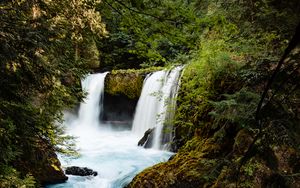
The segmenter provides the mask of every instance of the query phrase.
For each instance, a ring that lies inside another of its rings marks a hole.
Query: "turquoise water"
[[[138,138],[129,130],[121,130],[116,131],[112,129],[104,130],[99,127],[99,130],[95,130],[89,133],[88,131],[81,135],[80,141],[79,141],[81,157],[74,159],[61,159],[63,166],[78,166],[90,168],[98,172],[98,176],[92,177],[69,176],[69,179],[66,183],[47,186],[49,188],[119,188],[123,187],[129,183],[137,173],[148,167],[163,161],[166,161],[173,154],[169,152],[151,149],[146,149],[137,146]]]

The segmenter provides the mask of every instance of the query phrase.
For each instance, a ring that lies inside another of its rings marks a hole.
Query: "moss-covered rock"
[[[224,161],[225,156],[229,151],[233,144],[230,139],[224,136],[222,140],[220,140],[220,134],[227,134],[225,129],[220,130],[210,138],[206,138],[196,135],[189,141],[185,145],[177,154],[177,155],[168,162],[159,164],[147,169],[134,178],[129,187],[164,187],[177,188],[186,187],[210,187],[217,178],[220,173],[220,171],[226,164],[225,159]],[[231,147],[227,146],[231,144]]]
[[[139,98],[142,88],[144,76],[140,74],[134,72],[132,73],[111,73],[106,76],[105,85],[105,92],[108,93],[113,96],[124,95],[131,99],[134,99]]]
[[[14,165],[18,171],[20,171],[23,175],[30,174],[36,179],[39,184],[45,184],[58,183],[65,182],[68,178],[64,173],[61,167],[61,163],[58,159],[54,149],[51,145],[47,144],[47,141],[41,139],[36,141],[36,147],[32,148],[22,155],[19,159],[14,162]]]
[[[271,103],[263,108],[265,112],[261,112],[264,120],[261,134],[258,134],[260,128],[255,116],[259,95],[263,87],[264,79],[253,77],[252,84],[241,86],[241,79],[249,70],[245,67],[238,67],[230,68],[221,66],[210,73],[204,65],[208,62],[189,64],[185,69],[178,97],[178,105],[175,122],[176,130],[176,146],[179,150],[175,157],[164,163],[158,164],[145,170],[136,176],[128,186],[129,188],[150,187],[172,188],[205,187],[298,187],[300,183],[300,160],[299,141],[300,133],[298,127],[299,121],[298,111],[288,112],[287,108]],[[298,109],[299,103],[288,103],[289,109]],[[223,79],[215,80],[216,76]],[[265,75],[271,74],[266,71]],[[295,99],[300,97],[295,95]]]
[[[105,92],[113,96],[117,96],[124,95],[128,97],[130,99],[138,99],[141,93],[142,88],[144,79],[148,73],[154,72],[155,71],[163,69],[159,67],[153,67],[155,68],[144,69],[140,69],[136,70],[132,69],[124,70],[114,70],[109,73],[106,77],[105,82]]]
[[[300,179],[297,174],[299,173],[299,154],[293,148],[286,146],[276,147],[272,149],[265,149],[255,152],[245,164],[241,167],[239,172],[237,171],[241,157],[244,155],[245,149],[253,139],[244,129],[238,132],[237,137],[229,137],[227,132],[224,134],[223,138],[219,141],[222,130],[217,131],[212,138],[204,138],[196,136],[185,145],[176,155],[176,156],[167,162],[158,164],[143,171],[135,177],[128,187],[132,188],[145,187],[173,188],[218,187],[294,187],[300,183]],[[242,138],[246,139],[244,144],[241,144]]]
[[[105,88],[104,97],[105,99],[103,105],[103,112],[102,117],[100,117],[101,121],[113,123],[118,123],[122,122],[124,124],[130,125],[133,118],[136,106],[142,90],[144,80],[148,73],[156,71],[163,69],[159,67],[154,67],[152,68],[142,69],[134,70],[136,69],[118,70],[113,70],[106,76],[105,81]]]

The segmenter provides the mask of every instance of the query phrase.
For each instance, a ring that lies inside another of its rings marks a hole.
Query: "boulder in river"
[[[154,132],[155,128],[151,128],[149,129],[145,132],[143,137],[139,140],[138,145],[139,146],[143,146],[145,148],[151,148],[154,136]]]
[[[68,175],[84,176],[97,176],[98,174],[98,172],[94,171],[93,170],[86,167],[82,167],[72,166],[71,167],[67,167],[65,170],[65,173]]]

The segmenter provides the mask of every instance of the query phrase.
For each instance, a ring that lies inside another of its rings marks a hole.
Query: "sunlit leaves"
[[[56,123],[61,120],[62,115],[61,111],[76,104],[83,97],[83,93],[80,89],[80,78],[88,72],[90,62],[98,62],[99,53],[94,41],[106,35],[105,26],[102,21],[100,13],[95,10],[95,6],[101,2],[89,0],[56,1],[46,0],[37,1],[29,0],[27,1],[0,1],[0,65],[1,69],[0,82],[0,164],[11,164],[20,158],[31,161],[30,154],[40,147],[41,141],[59,151],[63,151],[53,145],[67,145],[64,153],[75,153],[72,149],[73,144],[69,142],[71,138],[64,135],[61,125]],[[0,168],[0,184],[6,181],[2,177],[4,172]],[[21,182],[17,187],[22,187],[27,182]]]

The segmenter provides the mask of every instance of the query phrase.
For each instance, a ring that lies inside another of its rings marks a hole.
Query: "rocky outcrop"
[[[145,132],[143,137],[139,140],[138,145],[139,146],[143,146],[145,148],[151,148],[154,136],[155,128],[151,128],[153,129],[149,129]]]
[[[54,148],[45,140],[40,139],[35,142],[37,142],[35,147],[30,149],[23,153],[23,155],[17,160],[14,163],[15,168],[19,171],[24,175],[28,174],[28,173],[33,175],[37,182],[41,184],[45,184],[60,183],[65,182],[68,178],[64,173],[62,169],[59,161],[55,152]]]
[[[140,95],[142,88],[145,75],[140,73],[136,71],[131,72],[129,71],[124,72],[120,71],[113,71],[106,76],[105,81],[105,92],[113,96],[122,96],[122,95],[126,96],[130,99],[138,99]]]
[[[113,122],[117,121],[122,122],[131,122],[133,118],[135,110],[141,91],[143,83],[144,75],[139,73],[135,71],[132,72],[128,71],[113,71],[107,75],[105,79],[105,89],[104,96],[105,100],[103,102],[103,113],[101,118],[99,119],[103,122]]]
[[[123,70],[112,71],[108,73],[105,79],[105,89],[104,96],[105,100],[103,102],[103,113],[101,118],[100,116],[100,121],[116,122],[114,121],[123,122],[125,124],[132,121],[137,103],[140,96],[143,85],[144,80],[147,74],[154,71],[161,69],[156,67],[155,69]]]
[[[131,188],[146,187],[169,188],[174,188],[215,187],[234,187],[238,184],[238,187],[296,187],[300,184],[300,179],[298,175],[300,163],[300,157],[299,152],[287,145],[280,145],[269,148],[260,149],[253,152],[249,159],[241,167],[238,174],[237,169],[240,159],[244,156],[246,151],[253,141],[253,136],[249,131],[244,129],[238,130],[234,130],[234,126],[228,126],[217,131],[210,137],[203,137],[203,135],[195,135],[193,139],[186,143],[184,147],[173,157],[167,162],[158,164],[145,170],[136,176],[128,186]]]
[[[65,173],[69,175],[84,176],[97,176],[98,174],[98,172],[94,171],[93,170],[86,167],[82,167],[72,166],[71,167],[67,167],[65,170]]]

